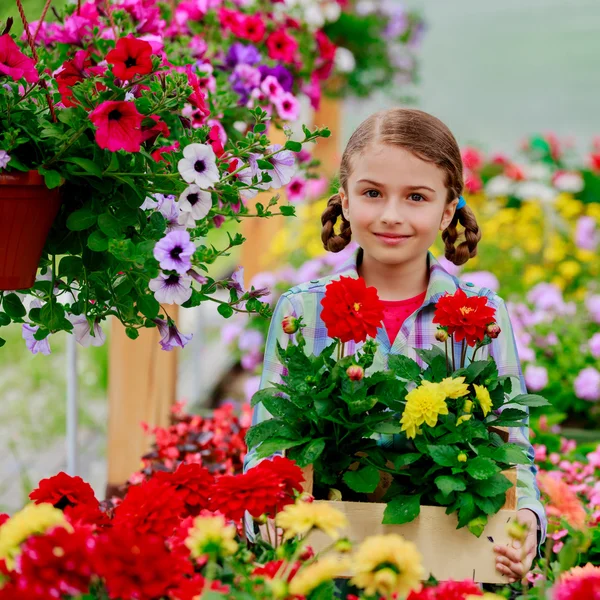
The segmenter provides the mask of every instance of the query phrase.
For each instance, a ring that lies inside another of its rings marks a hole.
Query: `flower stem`
[[[462,343],[461,360],[460,364],[460,368],[464,368],[465,364],[467,348],[466,338]]]
[[[456,371],[455,358],[455,352],[454,335],[451,335],[450,337],[451,341],[452,355],[452,367],[453,371]]]

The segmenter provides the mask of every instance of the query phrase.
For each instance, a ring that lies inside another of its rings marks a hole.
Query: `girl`
[[[374,114],[362,123],[351,137],[342,157],[339,192],[331,197],[322,216],[322,241],[327,250],[338,253],[353,240],[360,246],[351,260],[334,275],[297,286],[282,295],[276,307],[268,337],[260,388],[279,382],[283,369],[276,356],[276,340],[283,346],[289,337],[282,331],[281,322],[286,315],[302,316],[305,324],[306,352],[318,355],[330,342],[319,312],[327,284],[341,275],[364,278],[366,285],[375,287],[385,306],[384,326],[377,332],[378,349],[373,369],[385,369],[388,355],[402,353],[416,360],[415,348],[429,348],[437,342],[434,337],[437,327],[432,322],[436,302],[446,292],[453,294],[460,288],[468,295],[484,296],[496,310],[496,319],[503,333],[482,350],[495,358],[500,374],[514,377],[513,396],[526,392],[508,313],[504,301],[492,291],[463,282],[446,272],[429,251],[440,230],[445,246],[445,258],[460,266],[476,255],[481,233],[473,213],[463,200],[463,167],[459,147],[453,135],[440,120],[422,111],[409,109],[391,109]],[[529,535],[525,542],[526,560],[521,562],[522,550],[515,541],[515,548],[496,547],[496,568],[512,582],[523,577],[528,571],[536,553],[538,532],[542,541],[545,536],[546,520],[535,478],[534,454],[526,426],[511,429],[510,441],[525,447],[533,464],[518,467],[518,512],[520,520],[529,525]],[[252,415],[254,424],[270,417],[260,404]],[[246,458],[246,469],[256,463],[251,451]],[[347,346],[347,353],[354,353],[356,348],[351,341]],[[339,234],[333,227],[341,220]]]

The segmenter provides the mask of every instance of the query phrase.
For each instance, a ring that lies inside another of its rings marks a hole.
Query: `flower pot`
[[[60,189],[56,188],[51,190],[47,188],[41,175],[36,170],[27,172],[0,173],[0,290],[11,290],[26,289],[33,286],[42,252],[49,232],[61,204]]]

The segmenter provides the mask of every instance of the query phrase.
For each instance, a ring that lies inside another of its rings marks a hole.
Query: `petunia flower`
[[[137,75],[144,75],[152,72],[152,46],[148,42],[129,37],[118,39],[115,48],[110,51],[106,56],[107,62],[113,66],[113,72],[116,78],[126,81],[131,81]]]
[[[39,330],[39,326],[33,326],[23,322],[22,327],[22,336],[26,343],[27,349],[33,354],[41,353],[48,356],[51,352],[49,342],[47,337],[42,340],[36,340],[33,335]]]
[[[285,92],[274,98],[272,101],[276,108],[279,116],[286,121],[296,121],[300,114],[300,104],[294,95],[288,92]]]
[[[182,304],[188,300],[192,293],[191,285],[192,281],[191,277],[177,273],[171,274],[160,273],[157,277],[149,281],[149,289],[154,292],[155,299],[160,303],[171,304]]]
[[[239,64],[244,64],[255,65],[261,61],[261,55],[256,47],[251,44],[247,45],[237,42],[230,47],[225,60],[227,66],[232,69]]]
[[[194,183],[200,187],[208,188],[212,186],[219,181],[220,176],[216,163],[216,156],[211,146],[204,144],[193,143],[185,147],[183,151],[183,158],[179,160],[178,167],[179,172],[184,180],[188,183]]]
[[[90,56],[90,52],[85,50],[80,50],[75,53],[74,59],[66,61],[55,74],[55,78],[61,98],[62,103],[67,107],[73,107],[79,104],[74,97],[72,88],[78,83],[83,81],[87,78],[103,74],[107,67],[95,66]],[[104,84],[98,82],[95,87],[99,92],[107,88]]]
[[[6,169],[7,166],[11,158],[9,154],[4,150],[0,150],[0,169]]]
[[[93,333],[89,322],[85,315],[68,315],[67,318],[74,325],[73,333],[75,336],[77,342],[84,347],[94,346],[98,347],[103,345],[105,341],[105,335],[97,319],[94,320],[93,325]]]
[[[276,98],[284,93],[284,91],[281,85],[277,79],[273,75],[269,75],[260,83],[260,90],[268,97],[269,101],[273,102],[275,98]]]
[[[168,233],[155,245],[153,253],[161,268],[167,271],[174,270],[181,274],[185,274],[191,266],[191,257],[194,253],[196,248],[193,242],[191,242],[189,233],[186,231],[173,231]]]
[[[287,186],[286,191],[287,197],[290,203],[294,204],[298,203],[302,201],[306,198],[307,192],[307,180],[299,176],[294,176],[291,180]]]
[[[256,43],[260,43],[264,38],[266,31],[266,26],[262,16],[258,14],[254,15],[243,15],[236,23],[232,30],[232,31],[237,37]]]
[[[266,41],[269,57],[274,60],[286,63],[294,63],[295,54],[298,49],[298,43],[295,38],[288,34],[285,29],[279,29],[269,35]]]
[[[5,75],[16,81],[23,79],[29,83],[35,83],[40,79],[33,59],[28,57],[20,51],[18,46],[10,35],[7,33],[0,36],[0,73]]]
[[[157,324],[161,337],[160,344],[162,349],[165,351],[170,351],[178,347],[183,348],[190,342],[193,337],[192,334],[187,335],[180,332],[174,322],[170,318],[168,322],[158,318],[153,320]]]
[[[212,198],[210,193],[202,190],[197,185],[192,184],[182,193],[179,199],[179,208],[184,213],[189,213],[195,221],[202,219],[207,215],[212,207]]]
[[[96,135],[96,141],[101,148],[114,152],[122,149],[129,152],[139,152],[141,145],[142,137],[141,130],[142,116],[138,111],[133,102],[117,101],[105,101],[94,109],[89,115],[90,119],[97,128]]]

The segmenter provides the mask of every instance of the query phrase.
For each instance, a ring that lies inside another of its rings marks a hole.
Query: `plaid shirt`
[[[480,361],[491,355],[495,360],[500,375],[513,377],[512,397],[527,392],[518,356],[510,319],[504,301],[493,291],[466,283],[450,275],[430,253],[429,258],[430,277],[425,299],[421,307],[406,319],[394,341],[390,343],[384,326],[378,329],[376,339],[378,346],[374,362],[369,372],[386,370],[389,354],[404,354],[424,366],[414,349],[427,349],[438,343],[435,339],[436,325],[432,322],[437,301],[446,293],[454,294],[459,287],[469,296],[484,296],[496,311],[496,321],[503,332],[492,343],[480,349],[477,357]],[[275,309],[267,339],[260,390],[275,382],[279,383],[284,369],[277,356],[276,341],[285,347],[290,336],[284,333],[281,326],[282,319],[288,315],[303,316],[304,330],[307,354],[319,355],[332,341],[321,318],[321,301],[324,297],[326,285],[342,276],[358,278],[356,252],[351,259],[332,275],[295,286],[281,296]],[[540,501],[540,494],[536,481],[537,468],[534,464],[534,451],[529,441],[528,419],[522,428],[510,428],[509,441],[523,447],[531,461],[531,465],[517,465],[517,481],[518,509],[530,508],[537,516],[541,533],[541,542],[545,539],[547,524],[545,511]],[[271,417],[261,404],[254,408],[253,425]],[[244,471],[257,463],[255,451],[251,449],[244,460]],[[346,356],[352,354],[363,345],[352,342],[346,343]],[[461,344],[454,344],[454,351],[458,361],[460,356]],[[390,446],[393,440],[389,437],[381,440],[382,446]],[[474,348],[469,348],[467,354],[469,358]]]

